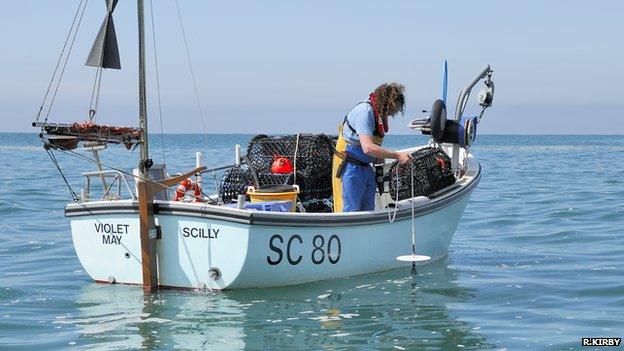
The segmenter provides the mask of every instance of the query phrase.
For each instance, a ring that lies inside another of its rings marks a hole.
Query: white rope
[[[293,184],[295,185],[297,184],[296,180],[297,172],[296,173],[297,165],[297,161],[298,149],[300,137],[300,133],[298,133],[296,139],[296,143],[294,155],[293,176]],[[306,212],[305,208],[303,205],[303,201],[300,200],[298,193],[296,199],[298,205],[300,204],[302,206],[298,206],[301,212]]]
[[[416,236],[415,232],[415,228],[414,195],[414,164],[415,163],[411,162],[411,215],[411,224],[412,246],[412,258],[413,258],[411,266],[411,270],[412,274],[417,274],[416,267],[416,261],[413,259],[416,257],[415,240]]]
[[[294,171],[293,179],[293,183],[296,184],[297,184],[296,180],[297,172],[296,173],[297,167],[297,161],[298,149],[300,137],[300,133],[298,133],[296,139],[296,143],[294,155],[294,160],[293,173]]]
[[[415,228],[414,197],[414,163],[410,161],[411,167],[411,219],[411,223],[412,245],[412,253],[415,257],[416,254],[415,249]]]
[[[394,210],[389,210],[388,208],[388,213],[387,211],[389,223],[394,223],[396,215],[398,211],[399,191],[398,180],[399,182],[399,174],[398,170],[399,166],[397,164],[397,167],[395,167],[396,172],[395,173],[396,190],[396,194],[394,206]],[[392,211],[392,215],[390,214]]]

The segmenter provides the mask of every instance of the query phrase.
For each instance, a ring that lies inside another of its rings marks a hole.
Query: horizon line
[[[533,134],[525,133],[506,133],[490,133],[478,134],[481,136],[624,136],[624,133],[594,134],[572,133],[537,133]],[[320,132],[288,133],[274,133],[270,134],[264,133],[236,133],[232,132],[214,133],[196,133],[174,132],[169,132],[165,133],[162,133],[162,135],[262,135],[260,134],[283,136],[283,135],[306,134],[319,134],[334,135],[334,133],[329,134]],[[0,134],[39,134],[39,131],[33,132],[7,131],[0,131]],[[388,136],[421,136],[426,134],[388,134]],[[150,135],[161,135],[160,133],[150,133]]]

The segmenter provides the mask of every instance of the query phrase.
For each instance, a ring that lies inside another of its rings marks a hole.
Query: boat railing
[[[81,192],[81,198],[83,202],[88,202],[92,200],[91,184],[94,177],[99,178],[102,185],[102,190],[101,195],[97,197],[97,200],[117,200],[122,199],[122,188],[125,188],[126,192],[130,199],[138,199],[133,188],[129,183],[128,178],[133,178],[132,176],[128,176],[119,171],[113,170],[103,170],[101,171],[94,171],[81,173],[85,180],[84,186]]]

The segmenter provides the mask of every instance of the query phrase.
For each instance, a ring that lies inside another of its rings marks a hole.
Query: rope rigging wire
[[[96,70],[96,74],[94,80],[90,101],[88,113],[89,121],[92,122],[96,115],[99,101],[101,88],[101,82],[103,73],[104,53],[100,56],[98,66]],[[107,16],[104,23],[103,32],[106,33],[108,29],[109,23],[112,17]]]
[[[159,72],[157,55],[156,36],[154,20],[153,4],[151,0],[149,2],[150,17],[152,36],[152,41],[154,58],[155,70],[155,79],[157,91],[157,102],[159,118],[160,125],[161,143],[161,147],[163,160],[163,164],[166,164],[166,160],[164,143],[163,122],[162,110],[161,97],[160,87]]]
[[[59,172],[63,180],[67,186],[75,202],[78,202],[80,199],[70,185],[64,174],[61,169],[56,158],[53,153],[49,148],[45,148],[45,150],[47,154],[50,158],[52,162]]]
[[[49,117],[58,92],[80,27],[83,20],[86,8],[89,0],[80,0],[54,69],[36,116],[36,123],[40,120],[42,113],[44,117],[44,123],[47,123]],[[157,99],[161,133],[161,145],[163,156],[163,162],[165,162],[164,133],[163,133],[162,110],[157,54],[156,39],[152,1],[150,0],[150,11],[153,47],[156,72]],[[179,4],[176,0],[177,14],[184,41],[188,63],[192,79],[203,131],[208,143],[208,138],[196,80],[190,56],[190,51],[184,28]],[[89,104],[89,121],[92,121],[95,117],[99,100],[103,69],[102,67],[103,55],[100,59],[100,64],[96,71]],[[46,147],[46,152],[59,172],[72,195],[74,201],[79,201],[80,199],[69,183],[58,163],[52,148]],[[161,183],[127,172],[115,167],[100,163],[104,167],[138,179],[157,184],[165,188],[170,188],[174,186],[166,187]],[[95,160],[71,150],[59,147],[58,150],[69,155],[97,164]],[[211,202],[215,201],[207,198]]]
[[[89,121],[93,121],[95,117],[99,100],[102,75],[103,68],[101,66],[103,59],[100,59],[100,67],[97,67],[93,85],[90,99],[88,115],[89,117]]]
[[[187,59],[193,83],[196,100],[198,107],[202,128],[206,141],[206,145],[208,148],[208,143],[209,141],[205,125],[202,107],[201,104],[196,80],[191,60],[189,47],[184,28],[181,12],[178,0],[175,0],[176,7],[177,11],[177,16],[179,21],[181,32],[183,39],[185,47]]]
[[[80,26],[89,0],[80,0],[79,4],[64,43],[52,75],[36,117],[36,122],[38,122],[41,116],[42,111],[43,111],[51,89],[54,84],[55,78],[57,81],[53,93],[44,117],[44,122],[46,124],[55,100],[73,47]],[[62,60],[63,62],[60,73],[59,70]]]
[[[46,89],[44,96],[36,116],[36,121],[38,121],[45,104],[50,91],[52,85],[56,77],[57,72],[65,52],[68,43],[72,33],[82,5],[83,1],[81,0],[75,14],[71,25],[65,40],[57,61],[51,78]]]

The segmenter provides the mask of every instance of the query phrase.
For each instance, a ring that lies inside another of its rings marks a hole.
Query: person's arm
[[[359,134],[358,137],[360,141],[361,146],[365,154],[375,158],[386,158],[397,159],[401,164],[405,164],[411,160],[411,155],[407,152],[398,152],[387,149],[380,146],[374,143],[372,137],[364,134]]]

